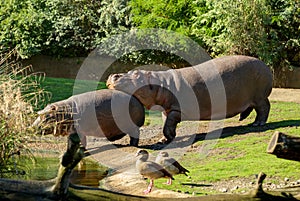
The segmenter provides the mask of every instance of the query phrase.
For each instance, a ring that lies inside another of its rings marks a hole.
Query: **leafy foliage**
[[[11,49],[16,48],[21,56],[25,57],[39,53],[43,48],[43,44],[47,37],[47,33],[50,31],[49,24],[45,19],[47,13],[43,10],[45,6],[45,0],[5,0],[1,2],[0,13],[0,46],[6,47]]]
[[[169,30],[189,37],[205,48],[214,57],[226,54],[242,54],[254,56],[260,58],[273,68],[292,67],[299,66],[300,56],[299,28],[300,24],[300,1],[288,0],[226,0],[222,1],[214,0],[151,0],[147,1],[137,0],[105,0],[101,1],[91,0],[3,0],[0,9],[0,44],[5,47],[16,48],[23,57],[34,55],[39,53],[58,56],[84,56],[112,35],[123,33],[128,33],[128,37],[125,37],[125,41],[131,37],[129,31],[152,28]],[[117,40],[103,51],[108,55],[117,55],[121,50],[124,54],[121,59],[133,61],[140,63],[161,63],[184,62],[182,58],[175,55],[175,51],[167,52],[159,48],[169,45],[175,50],[181,41],[177,38],[171,39],[167,38],[162,41],[157,41],[154,50],[144,50],[132,51],[131,47],[123,51],[124,38],[116,38]],[[178,51],[186,51],[186,47],[182,45]],[[150,38],[143,42],[156,43]],[[145,32],[144,38],[150,36]]]
[[[66,0],[51,0],[46,4],[50,14],[48,19],[52,24],[52,33],[47,40],[46,43],[50,52],[55,55],[69,56],[84,55],[96,47],[101,42],[103,38],[107,37],[113,34],[119,33],[126,30],[130,27],[129,12],[126,0],[107,0],[101,1],[91,0],[78,0],[74,1]],[[61,50],[65,50],[62,54]]]
[[[105,0],[101,1],[91,0],[78,0],[74,1],[66,0],[27,0],[23,1],[19,0],[3,0],[0,9],[0,44],[5,47],[16,48],[23,58],[31,56],[40,53],[59,56],[83,56],[96,47],[104,37],[127,30],[130,26],[129,11],[127,4],[127,0]]]
[[[299,16],[300,6],[299,2],[291,0],[284,1],[266,0],[258,0],[254,1],[250,0],[235,0],[231,1],[227,0],[223,1],[211,0],[206,0],[207,11],[205,13],[197,12],[192,20],[193,24],[192,34],[203,39],[206,45],[213,56],[224,54],[243,54],[258,57],[274,68],[278,68],[278,66],[290,66],[294,65],[298,62],[299,66],[300,43],[299,32],[300,23]]]
[[[167,66],[171,63],[171,67],[178,67],[176,63],[181,63],[188,65],[193,65],[198,64],[209,59],[210,58],[207,54],[196,42],[185,36],[179,33],[163,29],[148,29],[134,29],[124,34],[120,34],[106,40],[102,43],[97,52],[100,54],[107,54],[115,57],[123,61],[130,61],[134,63],[141,64],[162,64]]]
[[[193,10],[191,8],[191,0],[170,0],[172,1],[156,0],[143,1],[141,0],[132,0],[130,3],[133,23],[140,28],[158,28],[170,30],[178,32],[183,34],[188,35],[190,30],[189,21],[194,14]]]

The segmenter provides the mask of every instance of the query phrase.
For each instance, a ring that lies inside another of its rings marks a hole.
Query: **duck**
[[[154,187],[154,180],[161,178],[167,178],[170,180],[174,180],[173,176],[165,169],[159,164],[155,162],[151,161],[148,161],[149,155],[148,151],[144,150],[145,149],[141,149],[136,152],[136,157],[139,157],[137,161],[136,162],[136,168],[140,174],[144,177],[151,180],[147,188],[144,192],[146,194],[150,193],[151,192],[153,187]]]
[[[183,174],[187,176],[189,176],[186,174],[190,171],[185,168],[177,161],[173,158],[168,156],[170,155],[165,151],[161,151],[157,156],[155,162],[159,164],[170,173],[172,174],[172,176],[179,174]],[[168,184],[172,184],[172,180],[169,179],[167,183]]]

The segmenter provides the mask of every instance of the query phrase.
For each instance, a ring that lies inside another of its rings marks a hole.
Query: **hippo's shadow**
[[[254,132],[263,132],[269,130],[274,130],[291,126],[300,126],[300,120],[283,120],[285,121],[272,122],[265,124],[267,125],[255,127],[250,125],[236,126],[232,126],[214,130],[208,133],[198,133],[190,134],[186,136],[178,136],[175,138],[175,142],[171,142],[172,145],[157,144],[159,143],[141,146],[141,148],[150,149],[156,150],[169,149],[176,147],[181,148],[191,145],[196,142],[206,140],[212,140],[222,138],[224,138],[236,135],[242,135]]]
[[[268,123],[263,126],[256,126],[248,125],[238,126],[232,127],[232,126],[221,129],[222,133],[217,137],[218,138],[224,138],[236,135],[242,135],[254,132],[264,132],[268,130],[273,130],[277,129],[282,128],[293,126],[300,126],[300,120],[283,120],[285,121],[272,122]],[[201,133],[197,134],[196,133],[195,142],[204,140],[209,139],[216,139],[216,138],[210,137],[211,138],[206,138],[208,134],[213,133],[219,131],[217,130],[216,130],[209,133]]]
[[[242,135],[247,134],[253,132],[263,132],[269,130],[274,130],[291,126],[300,126],[300,120],[283,120],[285,121],[271,122],[263,126],[255,127],[250,125],[236,126],[232,126],[214,130],[208,133],[200,133],[188,134],[184,136],[178,136],[169,144],[164,144],[158,143],[139,146],[139,148],[157,150],[169,149],[178,148],[183,148],[191,145],[199,141],[207,140],[211,140],[228,137],[236,135]],[[118,148],[125,147],[128,145],[114,144],[109,144],[107,145],[98,147],[93,149],[94,150],[89,150],[90,154],[98,153],[109,149],[113,149]]]

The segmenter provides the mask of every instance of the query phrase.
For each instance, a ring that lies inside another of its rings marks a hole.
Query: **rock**
[[[223,193],[229,192],[228,191],[228,189],[226,188],[221,188],[219,191]]]
[[[235,186],[231,189],[231,191],[235,191],[235,190],[239,189],[239,186],[237,185]]]

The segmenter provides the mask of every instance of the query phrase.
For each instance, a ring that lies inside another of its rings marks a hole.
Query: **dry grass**
[[[11,170],[16,167],[16,155],[21,155],[28,150],[26,145],[29,138],[35,132],[30,126],[34,117],[34,110],[37,106],[37,103],[46,98],[45,93],[39,87],[40,75],[31,74],[31,66],[24,67],[17,61],[18,59],[16,51],[9,51],[11,52],[0,53],[0,128],[0,173],[13,171]]]

